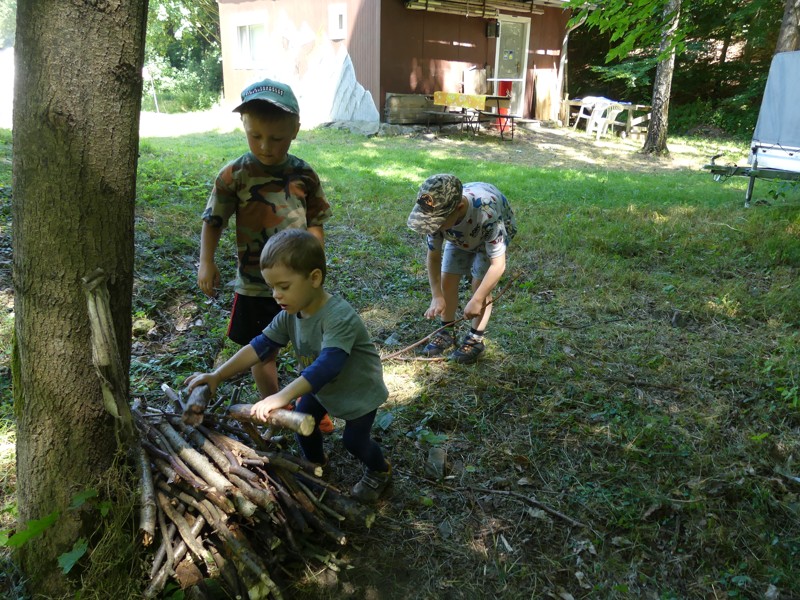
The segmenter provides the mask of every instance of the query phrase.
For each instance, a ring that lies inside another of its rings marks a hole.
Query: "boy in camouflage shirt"
[[[208,297],[215,297],[220,285],[220,272],[214,260],[221,235],[231,216],[235,214],[238,261],[235,293],[227,336],[241,346],[246,345],[266,327],[280,310],[262,276],[259,265],[261,252],[268,239],[279,231],[293,228],[306,229],[324,244],[323,223],[331,217],[331,210],[323,192],[318,175],[306,162],[288,152],[300,128],[298,102],[291,88],[286,84],[266,79],[249,86],[241,94],[241,103],[233,110],[240,113],[250,151],[224,166],[217,176],[203,215],[198,286]],[[255,365],[251,371],[262,398],[275,393],[279,389],[275,357],[268,361]]]

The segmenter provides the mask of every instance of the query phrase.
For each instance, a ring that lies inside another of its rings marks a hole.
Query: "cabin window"
[[[238,50],[239,63],[241,68],[249,68],[261,66],[264,62],[266,41],[266,31],[263,24],[253,24],[237,26]]]

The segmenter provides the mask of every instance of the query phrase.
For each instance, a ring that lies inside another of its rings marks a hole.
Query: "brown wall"
[[[380,108],[382,115],[386,93],[412,93],[431,94],[437,90],[458,91],[463,71],[475,67],[494,66],[495,54],[495,39],[486,37],[486,24],[488,19],[405,9],[402,0],[382,0],[380,54]],[[556,8],[544,8],[544,15],[531,15],[530,45],[523,117],[550,119],[550,104],[558,101],[555,84],[568,13]],[[527,16],[526,13],[509,13],[515,16]]]

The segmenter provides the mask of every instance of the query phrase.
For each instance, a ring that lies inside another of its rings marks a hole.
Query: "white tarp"
[[[800,171],[800,108],[800,51],[778,53],[773,57],[751,146],[750,164],[757,158],[757,167],[771,168],[794,171]]]

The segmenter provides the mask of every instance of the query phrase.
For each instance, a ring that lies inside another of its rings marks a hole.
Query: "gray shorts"
[[[446,241],[443,248],[443,254],[441,271],[446,273],[464,275],[472,274],[473,278],[478,280],[482,280],[488,270],[490,264],[490,260],[483,249],[475,251],[468,251],[457,247],[449,241]]]

